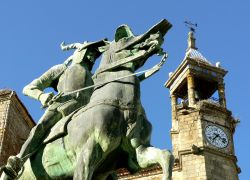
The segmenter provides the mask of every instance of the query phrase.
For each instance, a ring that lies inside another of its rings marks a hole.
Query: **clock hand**
[[[215,139],[219,137],[219,134],[216,134],[214,138],[212,139],[213,143]]]
[[[222,136],[218,136],[220,140],[224,143],[226,143],[226,139],[221,137]]]

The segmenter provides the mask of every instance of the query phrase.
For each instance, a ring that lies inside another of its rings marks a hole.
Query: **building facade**
[[[173,152],[176,159],[173,174],[173,180],[197,179],[212,180],[219,180],[223,179],[232,180],[237,180],[240,170],[237,164],[237,159],[235,155],[233,135],[235,131],[235,127],[238,122],[232,115],[231,111],[227,109],[226,102],[224,78],[227,71],[221,67],[219,61],[214,65],[207,60],[196,48],[194,34],[193,32],[189,32],[188,43],[188,48],[184,59],[174,73],[170,73],[170,77],[165,86],[170,89],[170,93],[172,110],[172,126],[171,133]]]
[[[25,107],[20,100],[14,91],[10,90],[0,90],[0,166],[6,164],[7,160],[10,155],[15,155],[19,152],[22,145],[27,138],[31,129],[35,124],[35,123]]]

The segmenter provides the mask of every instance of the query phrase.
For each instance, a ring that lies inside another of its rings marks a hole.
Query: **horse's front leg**
[[[88,136],[86,143],[82,147],[82,151],[78,157],[78,161],[75,168],[74,176],[74,180],[90,180],[93,178],[93,174],[98,167],[105,159],[108,155],[120,145],[121,137],[121,132],[120,127],[121,119],[120,110],[112,106],[103,105],[99,105],[94,107],[84,114],[86,116],[78,117],[84,120],[84,119],[88,119],[89,124],[85,124],[84,128],[84,132],[88,134],[84,136]]]
[[[94,172],[97,161],[97,160],[101,159],[101,150],[99,146],[95,141],[93,137],[90,137],[87,141],[86,145],[78,157],[78,160],[75,168],[73,180],[91,180]]]
[[[147,147],[143,145],[141,145],[136,148],[136,155],[137,161],[140,167],[142,168],[146,168],[150,166],[158,163],[160,164],[162,168],[163,174],[162,180],[171,180],[172,172],[172,167],[174,159],[173,155],[167,150],[161,150],[157,148],[153,147]]]

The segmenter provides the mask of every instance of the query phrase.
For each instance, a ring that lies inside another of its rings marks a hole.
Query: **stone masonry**
[[[25,107],[20,100],[14,91],[10,90],[0,90],[0,166],[4,165],[10,155],[16,155],[20,150],[22,144],[23,144],[27,137],[31,129],[35,124],[35,123],[32,118],[29,114]]]
[[[189,32],[188,39],[188,47],[184,59],[174,73],[170,74],[169,79],[164,86],[170,89],[170,93],[172,110],[172,126],[171,133],[173,152],[175,159],[175,163],[173,171],[173,180],[225,180],[237,180],[240,170],[237,164],[237,159],[235,155],[233,136],[237,122],[233,117],[231,111],[227,110],[226,103],[224,77],[227,71],[219,66],[211,63],[199,52],[195,45],[194,32]],[[220,143],[225,142],[225,146],[216,145],[212,143],[219,139]],[[208,127],[214,127],[213,131],[207,131]],[[213,97],[214,93],[218,95],[218,99]],[[210,138],[205,134],[210,132]],[[223,133],[223,138],[220,134]]]

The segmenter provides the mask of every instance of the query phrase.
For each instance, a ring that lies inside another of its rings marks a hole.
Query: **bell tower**
[[[173,152],[175,159],[175,163],[173,171],[173,180],[195,179],[218,180],[224,179],[231,180],[237,180],[240,169],[236,164],[237,160],[234,150],[234,145],[233,136],[238,120],[234,119],[231,112],[227,109],[226,102],[224,77],[227,71],[221,67],[219,61],[214,65],[207,60],[198,50],[195,43],[194,32],[190,31],[188,35],[188,47],[183,61],[174,72],[169,74],[169,78],[165,85],[170,91],[172,111],[172,124],[171,133]]]

